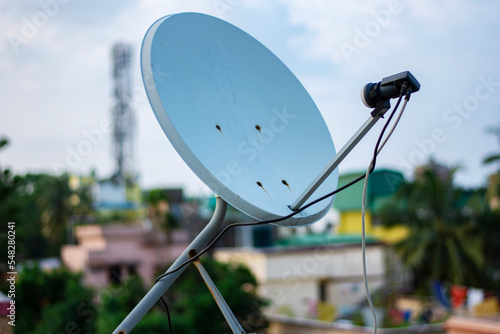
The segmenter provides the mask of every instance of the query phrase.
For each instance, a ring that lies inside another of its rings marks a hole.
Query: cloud
[[[412,43],[427,44],[429,36],[437,46],[444,41],[431,37],[435,35],[454,40],[455,34],[461,34],[455,29],[460,26],[476,31],[479,16],[491,24],[496,23],[496,17],[491,14],[496,12],[493,8],[500,9],[499,4],[491,1],[487,4],[480,2],[449,0],[428,2],[424,1],[381,0],[366,2],[354,1],[286,0],[280,0],[288,15],[290,25],[301,27],[302,32],[291,37],[291,42],[302,47],[303,52],[310,57],[325,57],[336,63],[348,64],[346,54],[342,49],[342,45],[349,44],[360,51],[362,55],[375,50],[385,56],[392,52],[395,46],[407,46]],[[367,35],[369,41],[365,43],[359,43],[362,39],[358,35]]]
[[[398,156],[414,148],[413,139],[427,135],[429,129],[439,126],[444,112],[473,92],[478,76],[492,74],[495,80],[500,80],[500,72],[497,65],[500,54],[500,46],[495,42],[500,30],[497,15],[500,3],[490,0],[480,2],[443,0],[439,1],[401,1],[402,12],[391,15],[390,22],[385,24],[383,13],[389,9],[389,0],[364,1],[276,0],[216,0],[178,1],[149,0],[103,1],[91,0],[87,1],[68,1],[43,25],[43,9],[38,1],[0,1],[0,81],[2,132],[12,137],[12,146],[2,154],[2,160],[12,164],[16,170],[50,168],[50,161],[64,161],[68,146],[74,147],[84,138],[83,131],[95,128],[103,118],[110,117],[112,104],[111,45],[122,39],[134,45],[133,86],[137,93],[136,115],[138,122],[137,153],[146,185],[161,183],[190,184],[198,188],[200,184],[177,155],[162,132],[143,93],[139,64],[140,45],[145,32],[153,22],[164,15],[188,11],[202,12],[224,18],[258,38],[284,61],[302,81],[320,108],[332,132],[337,148],[348,139],[364,120],[367,114],[359,99],[359,91],[363,84],[403,70],[411,70],[422,83],[422,90],[412,101],[399,129],[401,135],[396,143],[388,145],[386,161],[397,161]],[[436,152],[450,161],[457,160],[471,150],[468,137],[483,141],[484,126],[495,119],[500,95],[495,94],[456,132],[449,132],[449,141]],[[87,172],[91,166],[99,166],[99,171],[104,175],[112,170],[111,143],[108,137],[74,171]],[[21,35],[28,25],[38,23],[37,30],[15,53],[8,34]],[[342,168],[365,168],[365,153],[354,153]],[[343,42],[359,49],[347,58],[341,48]],[[492,146],[477,144],[476,155],[494,150]],[[359,31],[369,36],[369,42],[360,46]],[[475,166],[467,175],[476,179],[482,175]],[[372,144],[368,140],[356,150],[366,152]]]

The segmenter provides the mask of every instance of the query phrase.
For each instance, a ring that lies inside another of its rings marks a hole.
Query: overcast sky
[[[0,153],[0,166],[12,168],[16,173],[45,171],[55,173],[63,169],[73,173],[88,174],[93,167],[102,178],[112,175],[114,166],[109,125],[112,104],[111,47],[117,40],[131,43],[134,48],[133,78],[134,106],[137,122],[136,155],[137,169],[142,187],[183,186],[191,193],[209,192],[179,157],[161,130],[146,99],[140,76],[139,59],[140,45],[147,28],[159,18],[169,14],[190,11],[206,13],[224,19],[249,33],[273,51],[296,75],[316,102],[328,126],[338,150],[367,118],[369,111],[361,102],[358,93],[364,84],[409,69],[422,84],[421,91],[413,95],[400,125],[378,160],[379,166],[398,169],[410,176],[414,166],[426,162],[431,155],[440,163],[463,166],[456,179],[464,186],[482,186],[495,167],[484,167],[481,162],[486,155],[500,150],[497,139],[486,132],[487,127],[500,124],[500,36],[500,1],[473,1],[457,0],[413,1],[219,0],[68,1],[58,0],[25,1],[1,0],[0,5],[0,135],[10,138],[10,146]],[[378,124],[340,167],[340,173],[366,169],[373,146],[382,124]],[[87,134],[102,133],[94,136],[89,150]],[[84,155],[77,153],[83,147],[87,149]]]

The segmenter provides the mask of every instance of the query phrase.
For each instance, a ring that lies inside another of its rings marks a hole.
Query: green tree
[[[21,180],[19,177],[15,177],[9,169],[3,169],[0,165],[0,218],[2,219],[2,223],[0,227],[0,245],[6,245],[7,231],[7,221],[14,221],[16,215],[17,215],[21,212],[21,208],[13,206],[10,199],[20,186]],[[4,137],[0,137],[0,151],[4,149],[9,143],[8,139]],[[7,262],[6,259],[6,252],[3,252],[1,258],[2,262],[1,266],[5,266]]]
[[[153,224],[155,228],[162,229],[166,234],[168,241],[171,241],[172,231],[179,227],[179,223],[176,218],[171,212],[170,207],[170,200],[164,189],[152,189],[147,192],[145,197],[145,201],[148,206],[147,210],[148,214],[148,217]]]
[[[489,155],[483,160],[483,163],[486,164],[496,163],[500,163],[500,152],[496,152]],[[500,145],[500,123],[499,125],[490,127],[486,131],[496,136]]]
[[[7,222],[16,222],[16,260],[31,259],[37,259],[52,256],[59,256],[60,248],[66,241],[66,228],[68,220],[71,215],[81,215],[88,214],[91,210],[91,204],[90,192],[88,188],[83,188],[76,190],[71,190],[69,186],[69,178],[67,174],[56,176],[48,174],[38,174],[14,175],[10,169],[0,166],[0,222],[0,245],[5,245],[7,234]],[[0,151],[10,143],[6,138],[0,137]],[[1,263],[0,267],[5,265],[7,252],[3,252],[0,256]]]
[[[77,332],[82,334],[95,332],[94,323],[96,312],[92,299],[92,292],[81,284],[81,276],[70,272],[64,269],[58,269],[50,271],[44,271],[36,264],[24,268],[18,277],[16,289],[16,301],[17,319],[15,329],[15,333],[28,333],[37,334]]]
[[[491,208],[495,210],[500,211],[500,167],[496,173],[491,174],[489,177],[487,189],[487,195]],[[500,151],[489,155],[483,160],[483,164],[487,164],[500,163]],[[488,132],[493,134],[497,137],[500,146],[500,123],[499,125],[487,128]]]
[[[171,287],[164,297],[168,304],[171,316],[172,328],[174,333],[224,333],[231,332],[212,296],[195,267],[191,264]],[[242,265],[226,264],[207,258],[202,261],[208,271],[240,323],[249,332],[256,332],[268,326],[268,321],[262,312],[262,307],[267,306],[267,301],[256,295],[257,282],[249,270]],[[114,285],[101,292],[100,310],[97,322],[97,334],[110,334],[144,296],[145,290],[139,278],[131,278],[122,285]],[[146,314],[134,329],[132,333],[164,334],[168,333],[169,327],[168,320],[164,306],[159,301],[152,310]]]
[[[171,310],[173,331],[177,333],[223,333],[230,332],[228,325],[199,273],[194,266],[190,265],[168,292],[166,298]],[[242,265],[223,263],[208,258],[201,260],[204,266],[238,320],[247,332],[258,332],[268,327],[268,321],[261,309],[268,305],[267,301],[257,295],[257,281],[248,268]]]
[[[66,242],[66,228],[68,219],[72,212],[72,207],[69,201],[71,193],[69,186],[67,174],[56,176],[45,174],[28,174],[26,178],[32,187],[33,191],[32,196],[39,214],[38,221],[41,234],[46,242],[48,256],[58,256],[61,246]]]
[[[146,292],[141,279],[137,276],[131,276],[122,285],[114,284],[99,292],[100,298],[100,310],[97,321],[97,329],[96,333],[101,334],[108,334],[113,332],[116,327],[138,303],[142,298]],[[163,334],[168,333],[169,328],[168,323],[168,319],[162,305],[157,303],[156,307],[145,315],[133,330],[134,333]]]
[[[500,243],[498,239],[500,235],[500,210],[492,211],[487,209],[477,218],[477,228],[483,241],[483,252],[485,261],[483,271],[486,277],[486,282],[483,288],[500,293]]]
[[[59,176],[44,174],[13,175],[9,169],[1,171],[0,184],[0,209],[0,218],[4,223],[1,227],[2,243],[5,239],[7,222],[12,221],[16,223],[16,256],[18,260],[29,259],[36,259],[53,256],[59,256],[60,248],[66,241],[66,228],[69,216],[79,209],[70,203],[71,192],[68,185],[68,176],[64,174]]]
[[[381,216],[383,224],[387,226],[403,225],[408,227],[409,231],[408,237],[395,245],[395,250],[401,257],[406,266],[413,271],[415,284],[419,287],[425,287],[430,280],[446,281],[455,284],[482,286],[484,282],[484,276],[482,270],[484,262],[483,245],[483,239],[476,228],[477,220],[481,213],[482,207],[473,206],[470,194],[454,186],[453,179],[456,169],[452,169],[443,174],[442,168],[439,172],[436,168],[427,167],[420,171],[413,182],[403,184],[397,193],[394,202],[382,210]]]

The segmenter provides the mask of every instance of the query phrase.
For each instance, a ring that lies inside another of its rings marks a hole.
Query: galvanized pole
[[[177,278],[184,271],[185,267],[174,273],[167,275],[156,283],[136,306],[115,330],[112,334],[128,334],[166,291]],[[180,265],[189,259],[189,251],[194,249],[197,252],[201,251],[208,241],[212,238],[224,219],[227,208],[227,203],[219,197],[216,197],[216,205],[213,217],[207,225],[191,243],[171,266],[168,271],[176,269]]]

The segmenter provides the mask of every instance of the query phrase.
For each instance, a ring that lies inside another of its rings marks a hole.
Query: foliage
[[[163,230],[166,234],[169,241],[171,240],[171,235],[173,230],[179,227],[179,223],[176,217],[172,214],[170,206],[171,201],[168,195],[164,189],[150,189],[145,195],[145,201],[148,205],[148,217],[155,227]]]
[[[147,314],[139,323],[134,329],[134,333],[162,334],[169,333],[168,320],[164,312],[157,310]],[[183,333],[178,331],[177,331],[174,333]]]
[[[24,179],[18,175],[14,175],[9,169],[4,169],[0,167],[0,220],[3,222],[0,225],[0,244],[6,245],[7,233],[7,222],[16,222],[23,221],[22,217],[26,217],[27,223],[31,222],[30,215],[33,212],[29,209],[31,205],[22,200],[26,195],[26,193],[30,190],[26,188]],[[19,234],[20,231],[16,231],[17,246],[16,253],[18,254],[25,250],[23,248],[22,238]],[[7,252],[2,252],[0,256],[1,266],[5,266],[7,262]],[[9,144],[7,138],[0,138],[0,150]]]
[[[66,227],[68,219],[75,211],[69,200],[72,193],[68,186],[68,176],[64,174],[59,176],[54,176],[46,174],[28,174],[24,176],[12,176],[8,170],[3,170],[3,176],[0,180],[0,188],[5,189],[0,198],[0,219],[5,222],[13,220],[16,224],[16,253],[18,260],[25,259],[35,259],[59,255],[60,248],[66,240]],[[5,233],[6,225],[1,224],[2,233]]]
[[[191,265],[172,286],[164,296],[170,309],[173,333],[221,333],[230,331],[211,294],[196,269]],[[260,309],[268,303],[256,295],[256,280],[248,269],[240,265],[233,265],[221,263],[210,259],[204,259],[203,263],[237,318],[244,328],[251,332],[266,328],[269,323],[262,313]],[[131,277],[121,285],[114,285],[100,292],[101,297],[96,334],[110,334],[143,297],[146,292],[139,277]],[[164,306],[159,301],[152,310],[148,312],[134,329],[134,333],[145,333],[158,334],[169,333],[168,320]]]
[[[484,246],[485,240],[477,228],[478,220],[482,215],[486,205],[478,205],[476,194],[466,192],[453,186],[453,177],[456,169],[452,169],[444,175],[431,168],[425,168],[412,182],[404,184],[396,195],[396,201],[389,206],[382,210],[381,217],[384,225],[391,226],[402,224],[409,228],[408,237],[395,245],[395,249],[400,255],[404,263],[413,270],[416,284],[424,287],[431,279],[458,284],[475,286],[479,287],[485,284],[484,266],[485,262]]]
[[[486,277],[484,288],[490,290],[500,293],[500,243],[498,239],[500,235],[500,211],[492,211],[486,210],[478,217],[476,226],[483,241],[483,252],[485,260],[485,263],[483,267],[483,271]]]
[[[213,298],[198,272],[194,266],[190,266],[167,293],[167,300],[171,310],[173,331],[181,333],[221,333],[230,332],[229,328]],[[204,259],[202,263],[238,320],[247,332],[258,332],[268,326],[268,321],[262,312],[262,308],[268,305],[267,301],[257,295],[257,282],[250,270],[242,265],[223,263],[210,259]]]
[[[24,268],[17,278],[16,301],[17,319],[15,329],[15,333],[31,333],[36,334],[76,332],[83,334],[88,333],[94,333],[94,321],[96,312],[93,304],[91,291],[82,286],[79,275],[73,274],[64,269],[59,269],[47,272],[42,270],[37,264]]]
[[[165,297],[169,306],[173,331],[177,333],[212,333],[228,331],[229,329],[211,294],[194,266],[190,266],[170,289]],[[217,262],[213,260],[202,260],[205,266],[218,286],[220,292],[225,296],[226,300],[242,325],[249,330],[254,331],[267,327],[268,323],[260,309],[268,303],[256,295],[256,280],[248,269],[240,265],[236,266]],[[101,293],[101,302],[99,315],[97,321],[97,333],[104,334],[112,332],[116,327],[142,298],[146,292],[139,277],[129,278],[123,285],[113,285]],[[155,307],[148,313],[144,317],[135,328],[133,332],[142,333],[162,334],[168,332],[168,320],[163,304],[157,303]]]
[[[496,152],[496,153],[491,154],[484,158],[483,163],[485,164],[500,163],[500,152]],[[488,132],[496,136],[500,144],[500,124],[498,125],[487,128]]]
[[[0,168],[0,220],[5,223],[0,224],[0,241],[3,245],[6,237],[7,222],[16,222],[16,260],[31,259],[36,259],[53,256],[59,256],[60,247],[66,240],[66,226],[70,215],[81,215],[89,212],[91,202],[89,189],[83,188],[75,191],[69,188],[69,178],[67,174],[56,176],[48,174],[39,174],[15,175],[8,169],[4,169]],[[0,138],[0,148],[7,145],[8,140]],[[2,264],[7,264],[5,251],[0,257]],[[74,203],[74,199],[78,199],[78,203]]]
[[[96,333],[101,334],[107,334],[113,332],[116,327],[138,303],[146,293],[142,280],[137,276],[131,276],[122,285],[114,284],[105,289],[100,292],[100,306],[97,321],[97,329]],[[168,320],[165,315],[157,310],[153,310],[146,315],[134,330],[134,332],[141,333],[167,333],[168,329]]]

